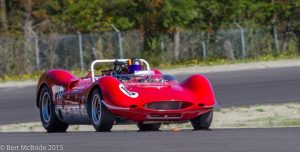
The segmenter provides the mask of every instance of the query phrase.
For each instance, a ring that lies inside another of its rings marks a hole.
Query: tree
[[[180,0],[175,1],[171,0],[164,1],[164,2],[162,10],[162,15],[161,19],[163,27],[172,32],[173,36],[174,44],[174,57],[176,61],[179,57],[180,41],[180,29],[185,27],[195,18],[197,14],[195,6],[195,1],[193,0],[180,1]]]
[[[0,0],[1,12],[1,21],[4,32],[7,32],[8,28],[7,18],[6,7],[6,0]]]
[[[174,39],[174,46],[175,44],[174,51],[175,57],[176,59],[179,55],[178,51],[179,47],[179,32],[181,28],[183,28],[197,15],[194,7],[195,1],[193,0],[188,0],[184,1],[180,0],[132,0],[134,1],[129,1],[122,13],[126,17],[133,23],[133,28],[138,28],[143,35],[144,43],[144,55],[157,55],[159,49],[157,48],[159,44],[160,38],[163,33],[173,35]]]

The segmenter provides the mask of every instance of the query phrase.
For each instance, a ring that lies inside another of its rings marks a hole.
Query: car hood
[[[166,101],[183,101],[192,102],[196,100],[192,93],[189,89],[185,88],[179,84],[177,83],[171,83],[173,84],[168,83],[162,84],[164,83],[154,83],[152,84],[140,84],[134,85],[132,84],[128,85],[124,85],[127,90],[131,92],[135,92],[139,94],[139,97],[136,99],[142,99],[144,103],[145,102]]]

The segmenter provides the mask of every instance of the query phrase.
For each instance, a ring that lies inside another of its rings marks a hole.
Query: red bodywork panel
[[[209,82],[204,76],[196,74],[191,76],[181,83],[176,80],[172,80],[167,82],[159,82],[141,83],[132,81],[130,82],[122,82],[118,79],[112,76],[101,76],[97,77],[97,81],[92,82],[90,77],[78,78],[69,72],[64,70],[51,70],[44,73],[39,80],[37,90],[37,97],[42,86],[46,85],[52,93],[53,100],[57,107],[63,107],[69,105],[78,106],[79,109],[85,106],[93,89],[97,87],[101,89],[103,98],[103,103],[111,112],[117,116],[125,117],[130,120],[138,122],[149,121],[188,121],[212,109],[215,104],[215,98],[212,87]],[[155,69],[153,77],[163,77],[162,73]],[[86,112],[86,110],[81,110],[80,112]]]

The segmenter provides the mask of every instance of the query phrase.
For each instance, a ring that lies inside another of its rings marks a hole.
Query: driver
[[[143,66],[142,62],[138,59],[134,58],[130,59],[128,61],[128,72],[129,74],[133,74],[137,71],[138,71],[142,70],[142,66]]]

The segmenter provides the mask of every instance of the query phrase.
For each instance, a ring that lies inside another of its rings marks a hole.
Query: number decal
[[[122,92],[126,95],[132,98],[137,98],[139,94],[136,92],[131,92],[127,90],[123,84],[120,84],[119,87]]]
[[[54,95],[53,96],[55,100],[57,100],[62,99],[63,95],[64,95],[65,91],[64,87],[60,86],[58,86],[54,85],[53,87],[52,85],[52,91]]]

